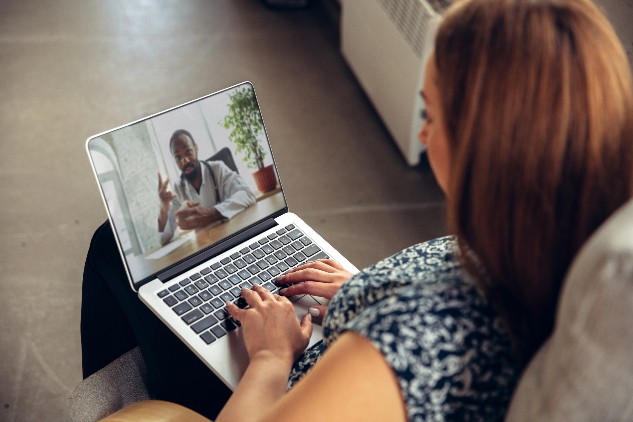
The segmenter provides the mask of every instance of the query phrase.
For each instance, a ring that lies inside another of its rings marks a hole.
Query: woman
[[[251,307],[243,310],[228,304],[229,313],[240,321],[251,362],[241,382],[217,420],[369,420],[502,419],[520,371],[551,332],[561,283],[571,261],[585,240],[617,208],[631,196],[633,153],[630,140],[633,133],[633,91],[627,59],[613,30],[594,5],[584,0],[472,0],[460,2],[449,9],[438,30],[433,54],[428,61],[422,93],[427,108],[420,138],[428,147],[429,160],[438,181],[447,195],[449,227],[456,237],[438,239],[404,250],[351,278],[331,260],[307,264],[279,278],[278,282],[289,285],[283,294],[313,293],[332,298],[324,318],[325,346],[302,354],[312,328],[309,314],[298,323],[289,301],[258,286],[241,293]],[[288,375],[291,371],[291,389],[286,392]]]

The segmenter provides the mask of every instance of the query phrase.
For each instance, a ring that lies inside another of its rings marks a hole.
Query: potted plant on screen
[[[254,91],[248,87],[236,89],[229,97],[228,113],[221,123],[225,129],[230,130],[229,140],[236,144],[236,152],[243,155],[248,168],[257,169],[253,174],[258,189],[263,193],[276,189],[277,183],[276,175],[273,165],[264,166],[266,151],[261,144],[259,138],[264,132],[264,125],[256,101]]]

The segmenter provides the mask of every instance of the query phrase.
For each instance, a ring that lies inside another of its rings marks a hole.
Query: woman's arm
[[[293,305],[287,298],[273,294],[265,288],[256,285],[249,289],[242,289],[242,296],[250,307],[241,309],[231,303],[227,305],[228,312],[242,323],[241,328],[250,363],[240,383],[218,417],[218,421],[340,420],[406,420],[406,413],[399,386],[391,368],[381,354],[369,341],[357,334],[345,333],[334,343],[311,371],[286,394],[287,379],[293,362],[307,346],[312,330],[310,315],[306,314],[301,321],[297,320]]]
[[[346,332],[326,352],[323,357],[304,378],[300,381],[262,416],[262,420],[279,421],[291,420],[312,421],[407,421],[407,413],[398,382],[393,371],[381,353],[365,338],[353,332]]]

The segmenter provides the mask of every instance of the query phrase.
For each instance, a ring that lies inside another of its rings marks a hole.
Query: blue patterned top
[[[521,369],[516,355],[511,347],[509,336],[495,311],[460,266],[454,237],[444,237],[413,246],[366,269],[344,284],[331,301],[324,322],[325,340],[305,352],[294,365],[289,381],[289,386],[305,375],[326,349],[345,331],[353,331],[365,337],[381,352],[396,375],[405,401],[409,419],[414,421],[475,420],[503,420]]]

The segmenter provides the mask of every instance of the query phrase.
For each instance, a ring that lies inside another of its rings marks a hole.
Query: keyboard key
[[[217,285],[213,285],[215,286],[211,286],[208,290],[213,296],[217,296],[221,294],[223,290]]]
[[[209,284],[213,284],[219,280],[215,275],[211,274],[207,276],[206,275],[205,279]]]
[[[224,308],[226,303],[219,298],[213,298],[209,303],[213,305],[216,309]]]
[[[198,334],[207,329],[219,321],[213,315],[209,315],[192,325],[191,328]]]
[[[197,280],[203,276],[199,273],[196,273],[190,276],[190,280],[193,281]]]
[[[279,235],[281,235],[285,233],[286,231],[285,227],[280,229],[275,232]]]
[[[179,289],[180,287],[180,285],[179,284],[175,284],[171,286],[167,289],[172,292],[173,292]]]
[[[290,267],[295,267],[298,263],[298,261],[294,258],[292,256],[283,261]]]
[[[210,266],[211,270],[218,270],[221,266],[222,265],[218,262],[215,263]]]
[[[300,241],[306,246],[311,244],[312,242],[312,240],[305,236],[301,238],[300,237]]]
[[[241,293],[241,288],[237,286],[235,287],[233,287],[230,291],[235,297],[239,297]]]
[[[320,259],[328,259],[330,258],[327,254],[323,252],[319,252],[318,254],[314,255],[311,259],[315,260]]]
[[[246,270],[241,270],[243,271],[238,272],[238,276],[243,280],[248,280],[246,279],[250,278],[251,274],[250,272]]]
[[[250,243],[249,248],[252,250],[254,250],[258,248],[259,247],[259,243],[256,242],[251,244]]]
[[[188,279],[185,279],[179,282],[179,283],[181,286],[185,286],[191,283],[191,280],[187,278]]]
[[[199,319],[204,315],[199,309],[193,309],[192,311],[188,313],[181,317],[183,321],[189,325],[193,323]]]
[[[206,289],[209,285],[206,281],[202,280],[199,280],[194,283],[196,287],[200,290]]]
[[[256,260],[256,259],[252,254],[248,254],[243,257],[243,260],[248,264],[246,265],[254,263]]]
[[[224,258],[219,262],[224,265],[228,264],[231,260],[229,257],[226,257]]]
[[[223,321],[218,325],[220,326],[226,330],[228,332],[229,332],[237,328],[237,326],[233,321],[232,319],[227,319]]]
[[[299,262],[302,262],[306,260],[307,259],[305,255],[301,252],[297,252],[293,257],[294,258]]]
[[[261,245],[265,245],[264,244],[268,243],[268,239],[267,238],[263,238],[261,239],[257,242]]]
[[[303,250],[304,246],[301,242],[297,241],[296,241],[291,244],[291,246],[297,251]]]
[[[281,248],[283,245],[280,241],[276,240],[275,240],[270,243],[270,245],[271,247],[276,250]]]
[[[299,230],[293,230],[288,233],[288,237],[293,240],[296,240],[302,236],[303,236],[303,232],[302,234]]]
[[[266,281],[271,279],[271,275],[266,271],[262,271],[258,276],[262,281]]]
[[[200,336],[204,342],[205,341],[206,344],[210,344],[216,340],[215,336],[209,331],[200,335]]]
[[[233,260],[235,260],[241,256],[242,255],[238,252],[236,252],[232,254],[231,253],[230,258]]]
[[[229,264],[224,267],[224,268],[229,274],[233,274],[233,273],[237,272],[238,268],[236,266],[232,264]]]
[[[227,272],[223,269],[219,269],[214,273],[217,278],[222,279],[228,276]]]
[[[227,279],[234,285],[237,285],[242,282],[242,278],[235,274],[231,276]]]
[[[282,260],[286,258],[288,256],[284,251],[280,250],[279,250],[275,252],[274,255],[278,260]]]
[[[188,301],[192,306],[196,307],[203,303],[203,301],[197,296],[192,296]]]
[[[221,327],[219,326],[215,326],[211,328],[211,332],[218,338],[220,338],[226,334],[227,334],[225,330]]]
[[[295,228],[294,224],[289,224],[291,225],[288,225],[284,228],[288,231],[293,230]]]
[[[163,298],[167,296],[169,294],[169,290],[165,289],[157,293],[159,298]]]
[[[185,289],[189,295],[194,295],[199,292],[199,290],[196,286],[192,285],[190,285],[185,288]]]
[[[253,256],[257,259],[260,259],[264,257],[265,255],[262,251],[258,249],[259,250],[257,250],[253,252]]]
[[[286,271],[290,268],[285,262],[279,262],[275,267],[282,273]]]
[[[241,258],[234,261],[234,265],[239,269],[241,269],[247,266],[247,263]]]
[[[205,268],[200,271],[201,275],[203,275],[203,276],[208,274],[212,271],[211,270],[210,268]]]
[[[313,245],[307,246],[304,250],[303,248],[302,253],[309,257],[321,251],[319,247],[317,245],[311,244]]]
[[[250,274],[254,275],[258,273],[261,269],[256,265],[252,265],[247,268],[247,269]]]
[[[214,307],[207,303],[204,303],[199,309],[203,311],[205,314],[209,314],[214,311]]]
[[[226,304],[226,302],[230,302],[235,298],[228,292],[224,292],[224,293],[220,295],[220,299],[224,301]]]
[[[169,296],[163,299],[163,300],[167,305],[171,307],[178,303],[178,299],[172,296]]]
[[[179,316],[184,314],[193,308],[189,303],[185,301],[186,302],[182,302],[178,305],[173,308],[174,312]]]
[[[267,238],[271,240],[275,239],[278,235],[276,233],[272,233],[268,235]]]
[[[241,248],[240,253],[243,255],[248,254],[250,251],[251,250],[247,247],[246,247],[242,249]]]
[[[293,255],[296,251],[292,246],[288,245],[283,248],[283,252],[287,254],[288,255]]]
[[[223,290],[224,291],[229,290],[232,286],[232,284],[227,280],[222,280],[219,284],[219,285]]]
[[[271,276],[275,277],[281,273],[281,271],[275,266],[271,266],[267,271]]]
[[[278,240],[284,245],[289,245],[287,244],[291,243],[291,239],[287,236],[283,235],[285,236],[281,236]]]
[[[268,255],[274,252],[274,249],[269,245],[265,245],[260,249],[267,255]]]
[[[218,320],[222,320],[228,317],[228,314],[226,310],[224,309],[218,309],[214,314],[214,315]]]
[[[233,303],[237,306],[242,309],[244,309],[248,307],[248,305],[245,299],[241,297],[234,301]]]
[[[174,295],[175,297],[181,301],[182,301],[188,298],[188,294],[184,291],[182,290],[178,290]]]
[[[277,259],[274,255],[270,255],[265,258],[268,263],[272,265],[278,262],[278,257]]]

